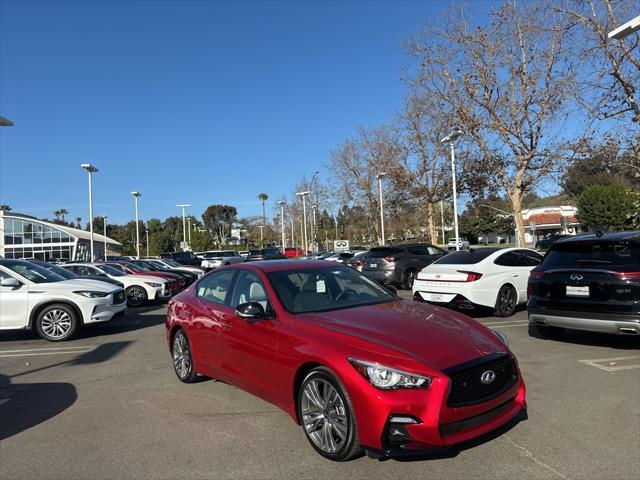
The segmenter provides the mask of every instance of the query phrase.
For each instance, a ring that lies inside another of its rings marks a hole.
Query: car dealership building
[[[6,212],[0,211],[0,256],[13,259],[32,258],[47,261],[64,261],[68,260],[81,261],[90,261],[90,232],[41,220],[33,217],[12,212]],[[107,254],[111,255],[118,254],[122,246],[119,242],[94,232],[94,254],[97,260],[104,258],[105,239],[107,248]]]

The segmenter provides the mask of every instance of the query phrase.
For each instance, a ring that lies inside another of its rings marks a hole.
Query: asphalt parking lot
[[[301,430],[279,409],[226,384],[209,379],[192,385],[181,384],[174,376],[164,336],[164,305],[132,310],[124,320],[84,330],[77,339],[63,344],[48,343],[29,333],[0,333],[0,477],[4,479],[137,478],[391,478],[469,479],[636,479],[640,467],[640,339],[576,333],[567,335],[562,341],[539,339],[529,334],[524,310],[506,320],[472,312],[481,322],[506,333],[517,356],[528,388],[529,417],[446,456],[409,461],[360,459],[340,465],[323,459],[310,448]]]

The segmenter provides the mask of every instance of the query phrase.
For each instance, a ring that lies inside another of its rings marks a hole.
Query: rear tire
[[[71,307],[63,304],[52,304],[40,311],[35,320],[35,324],[37,332],[41,338],[51,342],[66,341],[73,337],[78,327],[79,323],[76,313]]]
[[[510,285],[503,285],[499,290],[494,311],[494,315],[500,317],[509,317],[514,314],[517,304],[517,291]]]
[[[306,437],[313,448],[322,456],[333,461],[347,461],[361,455],[362,451],[359,442],[353,407],[349,396],[339,379],[328,369],[324,367],[317,367],[306,376],[299,389],[297,401],[298,405],[299,419]]]

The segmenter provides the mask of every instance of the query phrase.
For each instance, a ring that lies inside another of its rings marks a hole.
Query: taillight
[[[388,262],[394,262],[398,259],[396,257],[390,256],[386,256],[388,257],[384,257],[384,261],[385,260]]]
[[[460,273],[468,274],[466,279],[465,282],[471,282],[479,280],[482,276],[482,274],[480,273],[464,271],[457,271]]]
[[[633,281],[640,281],[640,272],[613,272],[613,276],[618,279],[621,280],[626,281],[624,280]]]
[[[530,300],[531,296],[532,296],[533,290],[531,286],[532,285],[528,285],[527,290],[527,301]]]
[[[358,267],[360,267],[364,265],[364,262],[362,261],[355,261],[354,263],[353,261],[353,266]]]
[[[537,279],[542,278],[545,274],[545,272],[536,271],[532,271],[530,274],[530,278],[533,279]]]

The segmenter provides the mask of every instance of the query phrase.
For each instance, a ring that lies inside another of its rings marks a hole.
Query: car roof
[[[308,260],[304,261],[285,259],[275,260],[258,261],[247,263],[240,263],[225,267],[223,269],[258,269],[265,273],[287,270],[303,270],[317,268],[351,268],[349,267],[342,267],[342,265],[324,261],[322,260]],[[221,269],[215,271],[221,271]]]
[[[605,240],[612,240],[616,241],[625,240],[631,240],[640,242],[640,231],[622,231],[624,232],[598,233],[593,233],[571,236],[560,239],[553,244],[563,244],[582,241]]]
[[[20,265],[33,266],[34,264],[26,260],[20,260],[8,259],[0,258],[0,265],[4,266],[15,265]]]

